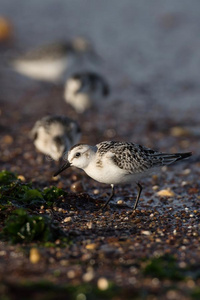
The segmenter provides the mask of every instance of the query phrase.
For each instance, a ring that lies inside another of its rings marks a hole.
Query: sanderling
[[[90,108],[94,103],[109,95],[110,90],[107,81],[101,76],[93,72],[81,72],[75,74],[69,78],[66,82],[65,86],[64,97],[66,102],[73,106],[78,113],[82,113],[86,110]]]
[[[65,116],[46,116],[36,122],[31,132],[31,136],[33,137],[36,148],[43,153],[50,156],[55,160],[59,160],[64,154],[66,152],[74,145],[80,140],[81,134],[80,128],[76,121],[72,120]]]
[[[78,144],[72,147],[68,153],[68,161],[53,175],[56,176],[64,170],[71,166],[74,166],[84,170],[90,177],[102,183],[110,184],[112,189],[111,194],[103,208],[105,208],[114,195],[114,185],[121,184],[133,183],[137,184],[138,192],[134,207],[134,211],[136,209],[140,196],[142,190],[142,186],[139,182],[141,178],[150,173],[155,168],[170,164],[174,162],[188,157],[192,155],[192,152],[184,153],[175,153],[173,154],[163,153],[129,142],[125,142],[105,141],[93,146],[82,144]]]
[[[68,69],[77,61],[77,63],[83,60],[83,58],[88,56],[88,55],[92,58],[98,57],[98,56],[92,46],[88,41],[80,37],[78,37],[68,42],[54,43],[50,44],[41,46],[35,49],[29,51],[23,55],[15,59],[13,59],[12,64],[13,68],[18,72],[33,79],[47,81],[56,83],[62,81]]]

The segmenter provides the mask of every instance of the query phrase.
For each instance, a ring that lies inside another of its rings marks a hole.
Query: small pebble
[[[92,270],[90,270],[84,274],[82,278],[83,278],[83,281],[88,282],[90,282],[94,277],[94,271]]]
[[[185,268],[187,266],[185,262],[183,261],[179,263],[179,267],[181,268]]]
[[[7,144],[7,145],[11,145],[13,142],[13,137],[9,135],[5,135],[3,138],[3,142]]]
[[[164,172],[167,172],[168,168],[167,166],[164,166],[160,169]]]
[[[63,189],[64,188],[64,184],[60,181],[57,185],[58,188]]]
[[[78,181],[78,179],[79,179],[77,174],[73,174],[72,177],[71,177],[73,181]]]
[[[156,238],[155,241],[157,243],[159,243],[163,241],[159,238]]]
[[[153,286],[157,287],[159,285],[160,281],[158,278],[153,278],[152,281],[151,281]]]
[[[70,217],[67,217],[62,221],[66,223],[72,222],[72,217],[68,216]]]
[[[87,224],[86,224],[88,229],[92,229],[93,227],[93,222],[92,221],[88,221]]]
[[[195,283],[194,280],[190,279],[188,279],[186,283],[189,288],[194,288],[195,287]]]
[[[78,193],[84,192],[84,188],[82,182],[81,181],[77,181],[75,182],[70,186],[70,190],[73,192]]]
[[[191,173],[191,169],[188,168],[188,169],[183,170],[182,175],[189,175]]]
[[[158,179],[158,175],[154,174],[153,176],[152,174],[152,179],[155,181],[159,180]]]
[[[182,127],[176,126],[174,127],[172,127],[170,131],[171,135],[175,137],[179,137],[189,135],[189,131],[186,129]]]
[[[182,181],[181,183],[181,187],[182,185],[183,187],[189,184],[190,183],[186,181]]]
[[[179,299],[178,298],[178,292],[174,290],[170,290],[168,291],[167,291],[166,295],[166,299],[173,300]]]
[[[67,273],[67,277],[71,279],[73,279],[74,278],[76,274],[74,270],[69,270]]]
[[[155,185],[151,188],[155,191],[157,191],[159,188],[159,186],[157,185]]]
[[[91,243],[86,245],[86,249],[91,250],[95,250],[96,249],[98,245],[95,243]]]
[[[158,196],[163,197],[174,197],[175,196],[174,192],[170,189],[164,189],[157,192],[157,194]]]
[[[36,248],[32,248],[31,247],[30,252],[29,258],[31,263],[34,264],[38,263],[41,259],[41,256],[39,250]]]
[[[152,234],[151,231],[143,230],[142,229],[141,234],[149,236]]]
[[[18,175],[18,177],[17,178],[24,182],[25,181],[25,177],[22,175]]]
[[[99,189],[94,189],[93,191],[94,195],[100,194],[98,193],[100,192]]]
[[[117,205],[124,205],[126,203],[122,200],[118,200],[117,203]]]
[[[85,294],[81,293],[79,293],[76,298],[76,300],[87,300],[87,298]]]
[[[104,290],[103,291],[108,289],[109,285],[109,283],[107,279],[103,277],[102,277],[98,279],[97,284],[97,285],[100,290]]]

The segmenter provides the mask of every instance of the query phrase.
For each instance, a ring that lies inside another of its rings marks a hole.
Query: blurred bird
[[[29,51],[23,55],[15,59],[13,59],[11,64],[14,69],[21,74],[30,77],[34,79],[39,80],[56,83],[62,82],[65,77],[67,71],[74,64],[81,64],[85,59],[98,60],[99,58],[92,46],[88,41],[81,37],[77,37],[71,41],[58,43],[54,43],[41,46],[35,49]]]
[[[67,151],[75,144],[80,140],[81,135],[81,131],[79,126],[76,121],[64,116],[46,116],[36,122],[31,132],[31,135],[34,140],[34,143],[37,149],[43,153],[50,156],[55,160],[59,160],[64,154]]]
[[[74,107],[74,108],[78,113],[82,113],[91,107],[94,103],[99,101],[103,98],[109,95],[110,91],[109,85],[105,79],[101,76],[93,72],[80,72],[82,73],[77,73],[72,76],[66,81],[64,95],[65,101]]]

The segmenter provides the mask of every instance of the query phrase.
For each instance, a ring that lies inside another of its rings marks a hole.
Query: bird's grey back
[[[80,134],[81,131],[79,126],[76,122],[72,120],[67,117],[63,116],[47,116],[45,117],[44,117],[40,120],[36,122],[35,126],[33,127],[32,134],[34,135],[40,127],[43,127],[46,132],[50,134],[51,132],[52,125],[57,124],[61,125],[63,128],[63,134],[64,132],[69,135],[69,139],[71,133],[74,134]]]
[[[65,56],[69,53],[73,53],[75,51],[74,50],[71,44],[66,42],[62,42],[64,43],[53,43],[48,45],[44,45],[35,49],[29,51],[18,58],[19,60],[28,61],[34,61],[48,59],[54,59],[61,58]]]
[[[152,168],[155,168],[161,166],[167,165],[172,163],[183,158],[185,158],[191,155],[191,153],[183,154],[179,153],[173,154],[162,153],[142,146],[140,145],[129,142],[124,142],[106,141],[108,142],[103,142],[97,145],[98,147],[98,155],[102,158],[105,153],[109,152],[113,153],[112,159],[115,164],[120,168],[126,170],[131,173],[139,173],[144,172]]]
[[[74,74],[73,79],[77,79],[81,81],[81,85],[77,93],[82,91],[83,90],[87,87],[90,87],[91,92],[95,92],[98,86],[101,85],[103,94],[104,96],[108,96],[109,92],[109,86],[106,80],[100,75],[96,73],[92,72],[84,72],[82,73],[78,73]]]

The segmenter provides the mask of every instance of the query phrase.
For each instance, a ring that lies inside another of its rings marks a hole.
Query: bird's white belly
[[[54,81],[52,82],[59,80],[62,75],[66,69],[69,62],[66,58],[61,58],[56,60],[38,61],[19,61],[15,63],[15,69],[20,73],[36,79],[50,81]]]
[[[110,164],[106,165],[102,166],[104,167],[89,166],[89,167],[85,169],[85,172],[92,178],[99,182],[109,184],[124,184],[138,182],[139,179],[140,181],[141,175],[139,174],[128,174],[126,170],[121,169],[114,165],[108,165]]]

